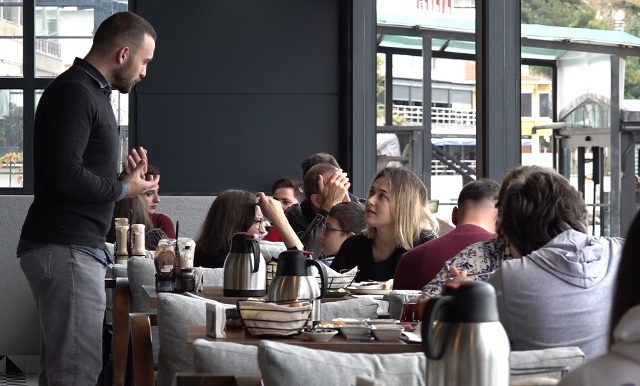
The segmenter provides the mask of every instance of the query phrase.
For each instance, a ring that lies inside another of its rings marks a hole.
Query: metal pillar
[[[621,134],[621,124],[620,103],[622,99],[624,86],[624,62],[618,55],[611,55],[611,168],[611,192],[610,196],[611,212],[611,235],[625,237],[636,213],[635,190],[635,154],[634,150],[635,146],[633,134]]]
[[[499,181],[507,170],[520,164],[521,156],[520,87],[520,69],[521,55],[520,0],[485,0],[476,2],[476,28],[477,120],[477,141],[480,150],[477,154],[477,176],[490,178]]]
[[[376,154],[376,54],[376,30],[377,26],[376,13],[376,2],[368,0],[352,0],[352,40],[351,49],[352,53],[351,86],[352,93],[351,98],[351,125],[352,135],[351,158],[352,165],[350,178],[353,192],[357,197],[365,197],[371,182],[371,176],[375,174]]]
[[[421,178],[427,188],[430,196],[431,192],[431,171],[432,149],[431,139],[432,121],[431,113],[432,91],[432,78],[431,73],[432,51],[432,39],[428,37],[422,37],[423,77],[422,97],[423,113],[422,123],[423,127],[422,134],[422,164],[414,164],[414,170]]]

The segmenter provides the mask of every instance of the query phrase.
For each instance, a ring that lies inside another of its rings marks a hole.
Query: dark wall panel
[[[137,113],[131,121],[130,144],[148,147],[151,162],[161,168],[161,191],[165,194],[214,194],[230,187],[266,191],[274,180],[283,176],[301,178],[300,161],[313,153],[323,151],[340,156],[348,145],[339,141],[349,129],[348,117],[344,116],[347,97],[341,83],[346,81],[349,62],[344,49],[348,40],[343,14],[348,8],[342,0],[184,0],[159,4],[156,0],[137,0],[135,11],[151,22],[158,34],[156,54],[149,66],[147,78],[137,86],[132,106]]]
[[[337,109],[337,96],[310,96],[290,95],[270,96],[188,95],[141,95],[137,107],[142,112],[153,111],[153,114],[140,114],[138,143],[148,148],[150,161],[161,168],[161,189],[163,193],[215,193],[228,188],[239,188],[253,190],[268,190],[272,182],[284,175],[301,179],[300,162],[310,154],[321,151],[337,154],[336,138],[338,134],[336,115],[328,113]]]
[[[338,1],[280,0],[185,0],[159,3],[155,0],[139,1],[138,12],[149,20],[157,30],[158,38],[155,58],[150,66],[148,79],[139,85],[139,93],[175,92],[258,93],[338,93],[338,43],[340,38],[338,28]]]

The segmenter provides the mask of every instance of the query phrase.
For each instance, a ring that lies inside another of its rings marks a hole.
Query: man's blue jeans
[[[95,385],[102,368],[102,329],[106,300],[104,285],[106,266],[90,255],[69,246],[48,244],[25,251],[19,255],[21,267],[30,285],[40,318],[41,334],[41,353],[39,385]]]

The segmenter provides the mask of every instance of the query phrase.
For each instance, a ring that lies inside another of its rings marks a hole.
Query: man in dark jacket
[[[102,368],[102,325],[106,301],[104,282],[106,265],[113,260],[106,250],[105,237],[109,229],[115,201],[140,194],[157,186],[159,177],[145,178],[147,155],[144,149],[133,150],[124,166],[124,172],[117,179],[118,153],[118,125],[111,104],[111,88],[127,94],[146,74],[146,67],[153,57],[156,35],[152,26],[144,19],[130,12],[121,12],[108,17],[96,30],[91,50],[84,59],[76,58],[72,67],[56,78],[45,90],[39,102],[35,116],[33,145],[34,163],[34,199],[24,222],[17,251],[21,267],[30,285],[40,318],[41,352],[39,385],[95,385]]]

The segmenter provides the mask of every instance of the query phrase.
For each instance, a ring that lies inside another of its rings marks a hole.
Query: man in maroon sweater
[[[452,221],[456,228],[442,237],[427,242],[405,253],[401,258],[395,272],[393,289],[398,290],[420,290],[426,284],[431,281],[442,268],[445,262],[473,243],[484,241],[495,236],[495,224],[497,216],[497,208],[495,207],[500,187],[497,182],[487,179],[480,179],[466,184],[460,192],[457,205],[452,211]]]

